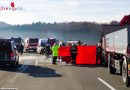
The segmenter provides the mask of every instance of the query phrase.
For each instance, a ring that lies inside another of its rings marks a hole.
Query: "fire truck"
[[[36,38],[26,38],[24,41],[24,47],[25,51],[35,50],[36,51],[37,50],[38,40],[40,39]]]

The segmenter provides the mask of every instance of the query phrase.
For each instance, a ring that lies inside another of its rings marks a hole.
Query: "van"
[[[44,50],[47,43],[47,39],[39,39],[37,47],[37,52],[40,54],[44,54]]]

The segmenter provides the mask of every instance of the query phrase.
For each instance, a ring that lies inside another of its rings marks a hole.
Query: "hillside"
[[[56,39],[64,41],[69,40],[80,40],[87,43],[92,44],[97,44],[95,43],[99,42],[100,36],[100,34],[102,30],[102,25],[94,22],[77,22],[61,23],[45,23],[39,22],[30,24],[20,25],[11,25],[1,22],[0,25],[0,37],[14,37],[19,36],[23,38],[33,37],[42,38],[58,38]]]

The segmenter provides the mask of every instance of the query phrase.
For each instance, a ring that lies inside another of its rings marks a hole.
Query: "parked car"
[[[40,54],[44,54],[45,51],[45,47],[47,43],[47,39],[39,39],[37,47],[37,52]]]
[[[70,40],[65,42],[68,44],[71,44],[72,46],[77,45],[77,43],[80,41],[72,41]]]
[[[16,47],[17,46],[13,43],[15,42],[10,39],[0,39],[0,64],[3,65],[7,65],[8,64],[14,67],[18,65],[19,63],[19,57]]]
[[[47,44],[48,43],[51,47],[55,44],[53,43],[58,43],[58,40],[54,38],[48,38]]]
[[[19,53],[21,53],[22,49],[21,51],[21,46],[23,46],[23,39],[20,37],[11,37],[11,41],[12,39],[16,45],[16,47]]]
[[[19,44],[19,45],[23,43],[23,39],[20,37],[11,37],[12,40],[15,40],[13,41],[17,44],[15,45]]]

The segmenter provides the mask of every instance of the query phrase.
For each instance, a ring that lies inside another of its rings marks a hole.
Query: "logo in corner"
[[[10,6],[0,6],[0,11],[5,11],[9,10],[14,11],[19,10],[23,10],[25,9],[21,6],[16,6],[14,2],[12,2],[11,1]]]
[[[15,6],[14,1],[13,3],[12,1],[10,5],[13,9]]]

